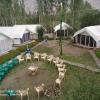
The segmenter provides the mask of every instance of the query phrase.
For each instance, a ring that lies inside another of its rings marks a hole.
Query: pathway
[[[65,60],[64,61],[65,64],[69,64],[74,66],[82,68],[95,72],[100,72],[100,69],[94,68],[90,67],[92,66],[87,66],[83,64],[73,62]]]

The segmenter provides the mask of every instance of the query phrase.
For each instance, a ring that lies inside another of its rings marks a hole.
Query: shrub
[[[37,28],[38,38],[41,42],[43,39],[44,30],[43,27],[39,27]]]
[[[17,49],[9,51],[10,52],[4,55],[0,56],[0,64],[1,64],[13,58],[21,53],[25,51],[27,46],[28,44],[29,49],[30,48],[36,45],[38,42],[34,42],[27,44],[27,45],[23,45],[23,46],[17,48]]]

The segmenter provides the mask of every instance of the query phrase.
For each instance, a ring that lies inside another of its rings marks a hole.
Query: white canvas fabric
[[[62,22],[62,30],[65,30],[69,28],[73,28],[71,26],[64,22]],[[60,30],[60,24],[58,24],[58,25],[54,27],[54,32],[58,32],[56,31]]]
[[[1,55],[7,52],[12,49],[12,39],[2,34],[0,34],[0,55]]]
[[[96,25],[96,26],[88,26],[88,27],[86,27],[76,32],[73,37],[75,37],[76,35],[78,35],[78,34],[84,34],[84,33],[87,33],[87,35],[91,36],[96,42],[97,43],[97,47],[100,47],[100,25]],[[85,35],[86,35],[86,34]]]
[[[0,33],[1,33],[13,39],[16,38],[22,38],[24,34],[28,31],[32,33],[30,34],[39,34],[37,32],[37,28],[42,26],[38,24],[34,24],[36,25],[15,25],[11,27],[0,27]]]

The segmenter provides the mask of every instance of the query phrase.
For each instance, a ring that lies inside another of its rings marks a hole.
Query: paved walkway
[[[100,59],[95,55],[94,51],[90,50],[89,51],[90,55],[91,55],[99,68],[100,68]]]

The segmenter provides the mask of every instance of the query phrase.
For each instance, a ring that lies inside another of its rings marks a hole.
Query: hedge
[[[29,48],[31,48],[37,44],[38,42],[37,41],[35,42],[29,43],[29,44],[25,45],[22,46],[17,48],[17,49],[9,51],[7,54],[0,56],[0,64],[4,63],[9,60],[13,58],[19,54],[25,51],[27,47],[27,45],[28,45]]]
[[[100,58],[100,48],[98,49],[96,49],[95,53],[98,58]]]

